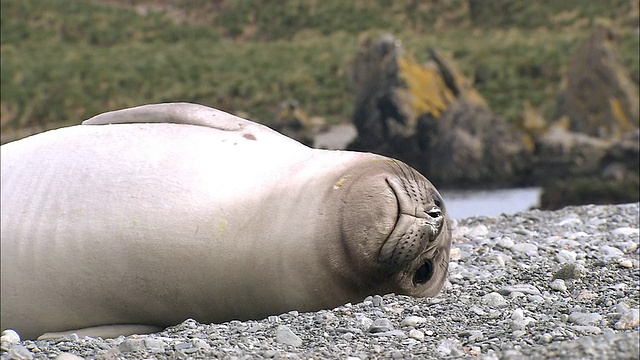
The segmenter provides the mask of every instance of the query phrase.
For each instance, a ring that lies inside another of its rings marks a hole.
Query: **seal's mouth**
[[[439,203],[433,200],[419,189],[418,184],[411,181],[404,181],[393,178],[386,178],[387,183],[394,193],[397,200],[398,212],[395,225],[380,251],[378,260],[392,268],[399,268],[409,264],[421,254],[431,244],[435,242],[442,230],[445,217]],[[416,272],[414,276],[414,282],[419,284],[429,281],[434,268],[430,261],[426,261]]]

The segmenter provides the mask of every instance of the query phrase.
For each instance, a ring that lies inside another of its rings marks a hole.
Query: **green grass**
[[[270,1],[155,1],[160,11],[142,11],[121,0],[0,0],[1,114],[3,135],[25,128],[44,129],[77,123],[91,116],[108,110],[148,103],[171,101],[191,101],[233,112],[241,111],[252,118],[268,124],[272,122],[282,101],[296,98],[307,113],[325,117],[329,122],[349,121],[353,112],[353,99],[349,90],[348,71],[357,50],[359,36],[393,32],[419,61],[426,59],[429,47],[451,52],[463,73],[476,79],[476,86],[495,112],[513,121],[518,118],[526,99],[548,116],[553,113],[563,70],[571,53],[588,34],[593,23],[604,20],[615,23],[621,35],[620,50],[632,78],[638,83],[638,37],[629,18],[629,1],[614,0],[602,2],[545,0],[536,2],[495,0],[495,9],[486,5],[470,15],[465,9],[466,0],[424,1],[359,0],[350,2],[338,0],[314,1],[292,0]]]

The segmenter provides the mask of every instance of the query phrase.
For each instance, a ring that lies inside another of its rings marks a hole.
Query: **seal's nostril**
[[[427,214],[428,215],[433,218],[438,218],[442,216],[442,212],[440,209],[436,207],[431,209],[426,212]]]
[[[431,261],[432,260],[428,260],[423,263],[423,264],[415,273],[413,279],[414,284],[419,285],[419,284],[423,284],[430,280],[433,275],[433,267]]]

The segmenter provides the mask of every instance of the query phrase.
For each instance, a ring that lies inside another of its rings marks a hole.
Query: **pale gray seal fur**
[[[255,319],[292,310],[314,311],[364,299],[367,295],[393,293],[422,297],[437,295],[445,281],[451,241],[449,219],[439,193],[427,179],[400,161],[368,153],[311,149],[262,125],[201,105],[181,103],[150,105],[101,114],[79,125],[46,132],[1,146],[1,171],[1,313],[2,328],[14,328],[27,339],[49,332],[75,332],[86,327],[93,337],[153,331],[192,318],[202,322]]]

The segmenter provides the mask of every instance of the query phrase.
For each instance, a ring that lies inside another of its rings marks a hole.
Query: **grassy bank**
[[[349,91],[348,72],[360,38],[391,32],[403,41],[403,46],[421,60],[432,46],[451,52],[464,73],[475,78],[477,87],[495,112],[513,120],[518,117],[526,99],[548,116],[553,112],[563,70],[571,53],[588,35],[593,24],[602,21],[613,24],[620,35],[621,52],[631,77],[638,83],[638,54],[637,17],[631,1],[614,0],[605,2],[544,0],[535,2],[500,0],[485,3],[465,0],[396,2],[388,0],[343,2],[339,0],[319,1],[195,1],[1,0],[1,121],[4,141],[35,131],[72,124],[103,111],[146,103],[170,101],[192,101],[234,112],[241,111],[251,118],[267,123],[273,121],[281,101],[295,98],[310,115],[325,117],[330,122],[349,121],[353,111],[352,97]]]

